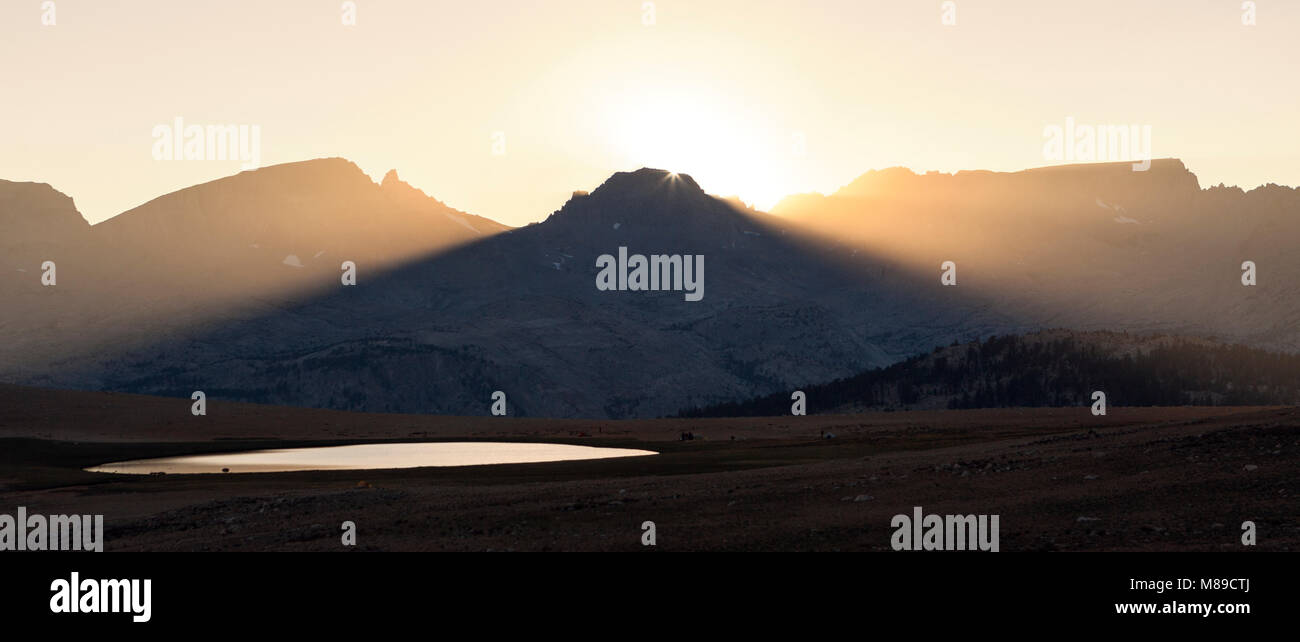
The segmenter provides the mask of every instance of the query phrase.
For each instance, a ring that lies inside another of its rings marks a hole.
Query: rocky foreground
[[[174,399],[44,391],[47,402],[67,394],[62,405],[0,406],[0,506],[45,513],[103,513],[107,551],[155,550],[480,551],[642,551],[642,524],[655,522],[657,550],[758,550],[889,551],[893,517],[923,506],[925,513],[1000,515],[1000,551],[1191,550],[1221,551],[1294,550],[1300,545],[1300,522],[1294,472],[1300,469],[1300,408],[1112,408],[1105,417],[1092,417],[1086,408],[979,410],[738,419],[589,422],[376,415],[238,406],[200,432],[178,413],[170,425],[157,414]],[[123,477],[80,472],[81,467],[118,459],[221,450],[380,440],[510,439],[641,447],[661,452],[658,456],[598,461],[460,468],[185,476]],[[357,547],[342,547],[339,527],[347,520],[357,524]],[[1242,522],[1256,523],[1257,546],[1242,546]],[[92,425],[83,414],[94,411],[104,420]],[[692,431],[698,439],[680,442],[682,431]]]

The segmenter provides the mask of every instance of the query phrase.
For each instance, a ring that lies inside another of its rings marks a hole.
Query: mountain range
[[[335,158],[266,167],[174,192],[90,227],[68,197],[43,184],[0,182],[0,381],[30,385],[128,391],[184,397],[202,389],[210,398],[371,411],[487,415],[494,390],[506,392],[510,415],[617,418],[654,416],[795,389],[886,366],[955,341],[1055,327],[1210,335],[1260,348],[1293,351],[1300,347],[1300,262],[1289,249],[1300,230],[1300,192],[1284,187],[1203,189],[1179,160],[1158,160],[1144,173],[1125,163],[1053,167],[1009,173],[916,174],[903,168],[869,172],[833,194],[789,196],[768,214],[706,193],[690,176],[652,169],[616,173],[590,193],[579,192],[542,222],[513,228],[451,208],[389,174],[376,184],[353,163]],[[600,291],[595,286],[597,256],[627,254],[703,255],[705,297],[686,302],[680,292]],[[1242,286],[1240,264],[1248,259],[1258,265],[1258,286]],[[940,284],[941,263],[956,264],[956,286]],[[57,264],[57,285],[41,285],[43,262]],[[339,282],[344,260],[356,265],[356,286]]]

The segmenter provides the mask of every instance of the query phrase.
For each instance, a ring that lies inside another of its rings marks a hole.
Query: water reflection
[[[280,472],[314,470],[389,469],[567,461],[653,455],[658,453],[645,450],[537,443],[479,442],[439,442],[435,443],[398,443],[267,450],[135,460],[105,464],[85,469],[91,472],[130,474],[163,474]]]

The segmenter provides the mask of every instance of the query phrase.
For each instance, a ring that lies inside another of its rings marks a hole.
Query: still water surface
[[[147,459],[109,463],[85,469],[91,472],[130,474],[148,474],[158,472],[170,474],[281,472],[315,470],[346,470],[460,466],[581,460],[653,455],[658,453],[645,450],[537,443],[477,442],[439,442],[435,443],[396,443],[267,450]]]

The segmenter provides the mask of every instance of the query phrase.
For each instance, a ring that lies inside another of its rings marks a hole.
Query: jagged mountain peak
[[[672,196],[705,196],[704,192],[690,175],[671,172],[665,169],[642,168],[631,172],[616,172],[591,194],[596,195],[607,193],[616,193],[639,196],[661,195]]]
[[[423,207],[433,206],[439,208],[447,207],[443,202],[431,196],[421,189],[414,186],[400,178],[396,169],[390,169],[384,176],[380,184],[381,188],[390,198],[394,198],[412,205]]]
[[[381,182],[381,186],[387,188],[408,185],[410,185],[401,180],[396,169],[390,169],[384,176]]]
[[[619,225],[642,223],[659,225],[670,222],[674,224],[698,223],[718,219],[735,210],[730,204],[704,192],[691,176],[660,169],[642,168],[635,171],[614,173],[591,193],[576,191],[563,208],[553,214],[552,219],[584,224],[597,223]]]
[[[380,184],[381,188],[389,194],[401,197],[425,199],[430,198],[424,191],[417,188],[401,179],[396,169],[390,169],[384,176]]]

